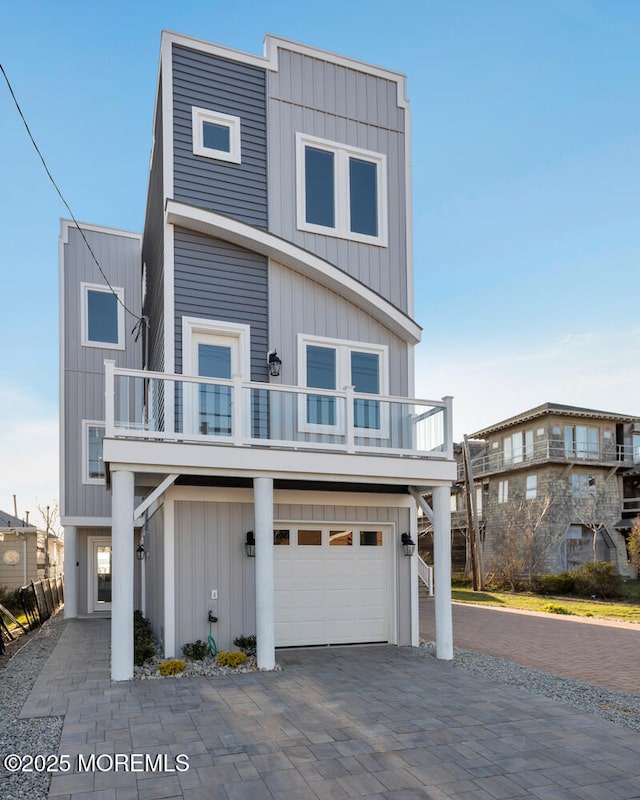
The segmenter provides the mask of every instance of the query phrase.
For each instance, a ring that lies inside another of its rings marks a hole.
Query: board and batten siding
[[[164,589],[165,585],[164,572],[164,512],[162,506],[148,519],[144,546],[149,558],[145,561],[145,608],[146,616],[151,622],[154,634],[159,642],[164,643],[164,631],[165,627],[164,612]]]
[[[268,88],[270,190],[269,195],[269,230],[338,266],[380,294],[406,313],[408,309],[407,281],[405,111],[397,105],[397,84],[393,81],[280,49],[278,72],[269,73]],[[387,178],[388,246],[384,247],[350,241],[332,236],[306,232],[297,229],[296,197],[296,132],[387,155]]]
[[[266,118],[266,78],[264,69],[173,44],[172,60],[174,117],[174,199],[215,211],[261,228],[267,228],[267,141]],[[192,136],[192,107],[219,112],[240,118],[241,140],[241,164],[194,154]]]
[[[301,385],[303,376],[297,375],[297,333],[366,343],[387,345],[389,349],[389,393],[393,396],[408,396],[408,373],[407,344],[374,318],[331,290],[272,260],[269,269],[269,314],[270,326],[269,339],[277,349],[282,359],[282,384]]]
[[[251,381],[268,381],[266,358],[268,348],[268,267],[266,257],[225,242],[197,233],[175,228],[175,300],[176,372],[182,372],[182,317],[186,316],[251,325]]]
[[[63,516],[110,516],[110,497],[102,486],[82,484],[82,420],[104,421],[104,359],[116,361],[116,366],[135,369],[141,367],[141,341],[136,342],[131,332],[135,322],[134,318],[125,312],[125,350],[119,350],[82,346],[82,321],[81,284],[86,283],[107,286],[78,230],[70,226],[63,254],[63,319],[61,323],[64,327],[63,371],[64,389],[64,457],[63,470],[64,490],[61,497]],[[116,232],[85,229],[84,233],[96,257],[112,286],[124,289],[124,303],[134,312],[140,307],[141,259],[140,240],[127,234],[120,235]]]
[[[149,326],[145,334],[148,340],[148,363],[144,366],[155,371],[163,371],[164,367],[164,190],[163,167],[162,86],[162,78],[159,85],[154,132],[154,139],[150,173],[142,250],[142,260],[146,268],[146,294],[144,299],[143,314],[149,319]]]

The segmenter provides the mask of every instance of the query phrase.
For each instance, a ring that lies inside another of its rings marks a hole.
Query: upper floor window
[[[353,386],[356,393],[376,395],[387,393],[387,347],[354,342],[334,341],[318,337],[301,337],[299,348],[299,376],[305,387],[331,390],[342,390],[347,386]],[[323,429],[335,433],[342,425],[342,407],[335,396],[308,394],[306,398],[306,412],[304,416],[306,426],[313,426],[313,430]],[[355,428],[363,434],[379,435],[383,426],[383,411],[378,400],[359,397],[354,399],[353,415]]]
[[[82,345],[110,349],[124,349],[124,291],[121,287],[112,289],[103,285],[97,285],[82,283],[81,289],[82,339]]]
[[[385,246],[387,242],[387,198],[386,157],[381,154],[305,135],[297,134],[297,227],[302,230]]]
[[[572,492],[574,497],[586,497],[593,496],[596,492],[596,484],[595,477],[591,475],[578,473],[572,473]]]
[[[580,458],[599,458],[599,432],[597,428],[577,425],[578,426],[565,426],[564,430],[565,442],[565,455]]]
[[[508,480],[500,480],[498,483],[498,504],[508,503]]]
[[[526,491],[525,496],[527,500],[531,499],[535,499],[537,496],[537,475],[528,475],[526,479]]]
[[[240,118],[235,116],[200,108],[192,107],[192,132],[193,154],[236,163],[241,163]]]
[[[520,463],[524,460],[534,457],[534,443],[533,430],[527,431],[518,431],[503,439],[503,456],[505,464]]]
[[[103,440],[105,433],[105,428],[104,423],[87,420],[83,420],[82,442],[83,454],[82,452],[83,478],[83,483],[88,484],[104,484],[105,473],[103,457]]]

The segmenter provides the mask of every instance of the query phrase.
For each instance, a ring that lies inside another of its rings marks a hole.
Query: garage
[[[390,564],[391,530],[369,525],[356,527],[333,523],[329,524],[305,523],[304,525],[283,527],[274,531],[275,623],[276,646],[293,646],[385,642],[390,641],[391,601]]]

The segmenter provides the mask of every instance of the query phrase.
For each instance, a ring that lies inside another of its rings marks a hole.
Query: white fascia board
[[[440,459],[415,459],[365,455],[338,454],[331,452],[315,452],[238,447],[123,439],[104,439],[104,461],[108,462],[111,470],[122,469],[147,473],[152,472],[218,476],[261,477],[273,477],[297,480],[336,481],[367,484],[378,483],[389,485],[450,485],[457,477],[457,462]]]
[[[111,527],[112,522],[111,517],[98,517],[64,516],[59,520],[62,527],[68,526],[83,527]]]
[[[167,31],[162,31],[162,45],[177,44],[206,53],[275,72],[278,72],[278,50],[283,49],[320,60],[397,83],[397,102],[399,107],[406,108],[408,104],[406,93],[406,76],[402,73],[387,69],[345,56],[266,33],[264,40],[264,56],[259,56],[178,33]]]
[[[296,505],[354,507],[399,508],[414,508],[415,504],[411,496],[405,493],[401,494],[361,492],[318,491],[287,489],[285,490],[274,488],[274,504]],[[171,488],[171,500],[246,503],[253,504],[253,489],[232,487],[181,486]]]
[[[166,223],[175,225],[228,241],[264,255],[277,261],[337,293],[378,320],[403,340],[411,344],[419,343],[421,336],[421,327],[391,303],[337,267],[292,243],[267,232],[220,214],[168,199],[166,206]]]
[[[64,517],[66,510],[66,454],[65,397],[66,393],[65,372],[65,336],[66,314],[64,299],[65,295],[65,272],[64,251],[65,239],[68,235],[68,227],[64,227],[67,220],[61,220],[61,229],[58,246],[58,252],[59,270],[58,274],[59,338],[59,383],[58,387],[59,403],[59,506],[60,518]]]
[[[68,235],[70,229],[80,229],[86,232],[92,232],[114,236],[135,239],[141,244],[142,240],[142,233],[82,222],[75,223],[73,220],[65,219],[60,219],[61,227],[60,240],[62,244],[68,244],[69,240]]]

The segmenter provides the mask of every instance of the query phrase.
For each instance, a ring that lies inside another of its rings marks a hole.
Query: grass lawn
[[[640,604],[632,602],[598,601],[575,598],[544,596],[527,593],[475,592],[471,589],[463,588],[453,588],[452,593],[452,599],[456,601],[511,608],[600,618],[615,619],[640,623]]]

